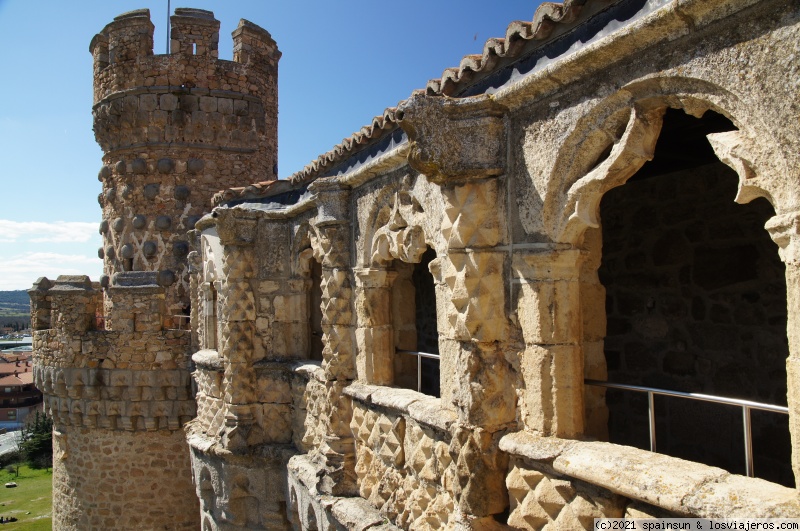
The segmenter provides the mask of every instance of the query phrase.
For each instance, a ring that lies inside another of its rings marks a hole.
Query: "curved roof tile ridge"
[[[464,56],[458,66],[445,69],[441,77],[428,81],[425,88],[413,92],[439,96],[453,96],[466,84],[478,77],[488,75],[500,64],[502,59],[514,59],[524,51],[526,43],[533,40],[542,41],[547,40],[559,26],[568,25],[576,21],[584,6],[589,3],[609,3],[613,0],[564,0],[560,3],[546,1],[538,6],[531,21],[514,21],[509,24],[504,38],[490,38],[485,42],[482,53]],[[395,114],[397,106],[385,109],[381,115],[374,117],[370,123],[344,139],[329,151],[321,155],[307,165],[301,170],[291,175],[287,180],[294,185],[304,184],[318,177],[324,172],[348,157],[358,147],[379,139],[397,126]],[[214,197],[233,199],[228,192],[236,195],[236,191],[247,189],[243,187],[221,192]],[[268,190],[270,186],[263,186]]]

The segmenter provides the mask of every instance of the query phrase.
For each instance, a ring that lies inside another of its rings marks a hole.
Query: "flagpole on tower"
[[[170,52],[170,19],[169,21],[170,13],[170,0],[167,0],[167,12],[166,35],[166,53],[169,54]]]

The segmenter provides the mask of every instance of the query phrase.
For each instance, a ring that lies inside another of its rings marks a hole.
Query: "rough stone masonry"
[[[234,32],[234,61],[217,58],[219,23],[208,10],[178,9],[172,19],[172,55],[152,55],[152,25],[146,10],[120,15],[93,39],[95,133],[104,153],[100,175],[105,274],[97,283],[83,276],[38,280],[31,291],[37,381],[54,422],[54,529],[73,529],[591,529],[594,517],[800,517],[795,479],[800,473],[799,271],[800,5],[790,0],[569,0],[539,5],[531,21],[511,22],[506,33],[337,145],[288,179],[276,180],[277,46],[266,31],[244,20]],[[646,398],[586,384],[585,379],[721,395],[787,406],[789,417],[754,417],[755,477],[745,476],[741,414],[710,414],[714,424],[686,421],[697,408],[656,399],[658,454],[647,447]]]

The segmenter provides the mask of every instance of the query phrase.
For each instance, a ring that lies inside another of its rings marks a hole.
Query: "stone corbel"
[[[218,207],[213,211],[212,216],[216,221],[216,228],[222,245],[228,245],[247,246],[253,244],[256,237],[258,219],[255,213],[246,211],[241,209],[235,209]]]
[[[322,227],[330,225],[335,225],[347,223],[349,219],[350,188],[340,182],[322,178],[315,181],[310,184],[308,190],[315,194],[315,203],[317,207],[317,215],[313,222],[316,227]]]
[[[794,212],[787,214],[777,215],[769,219],[765,225],[765,227],[773,240],[779,247],[779,254],[784,263],[794,265],[800,264],[800,212]]]
[[[416,94],[399,105],[397,116],[399,125],[408,135],[411,142],[411,148],[408,158],[410,166],[439,184],[451,179],[479,178],[503,174],[506,167],[506,133],[503,119],[506,109],[487,95],[464,98],[454,98]]]

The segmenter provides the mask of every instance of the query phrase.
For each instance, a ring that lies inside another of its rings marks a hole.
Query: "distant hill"
[[[16,290],[12,291],[0,291],[0,327],[11,327],[18,331],[30,327],[30,302],[28,294],[25,290]]]
[[[5,310],[5,313],[13,312],[16,313],[29,313],[30,309],[30,300],[26,290],[15,290],[13,291],[0,291],[0,311]]]

